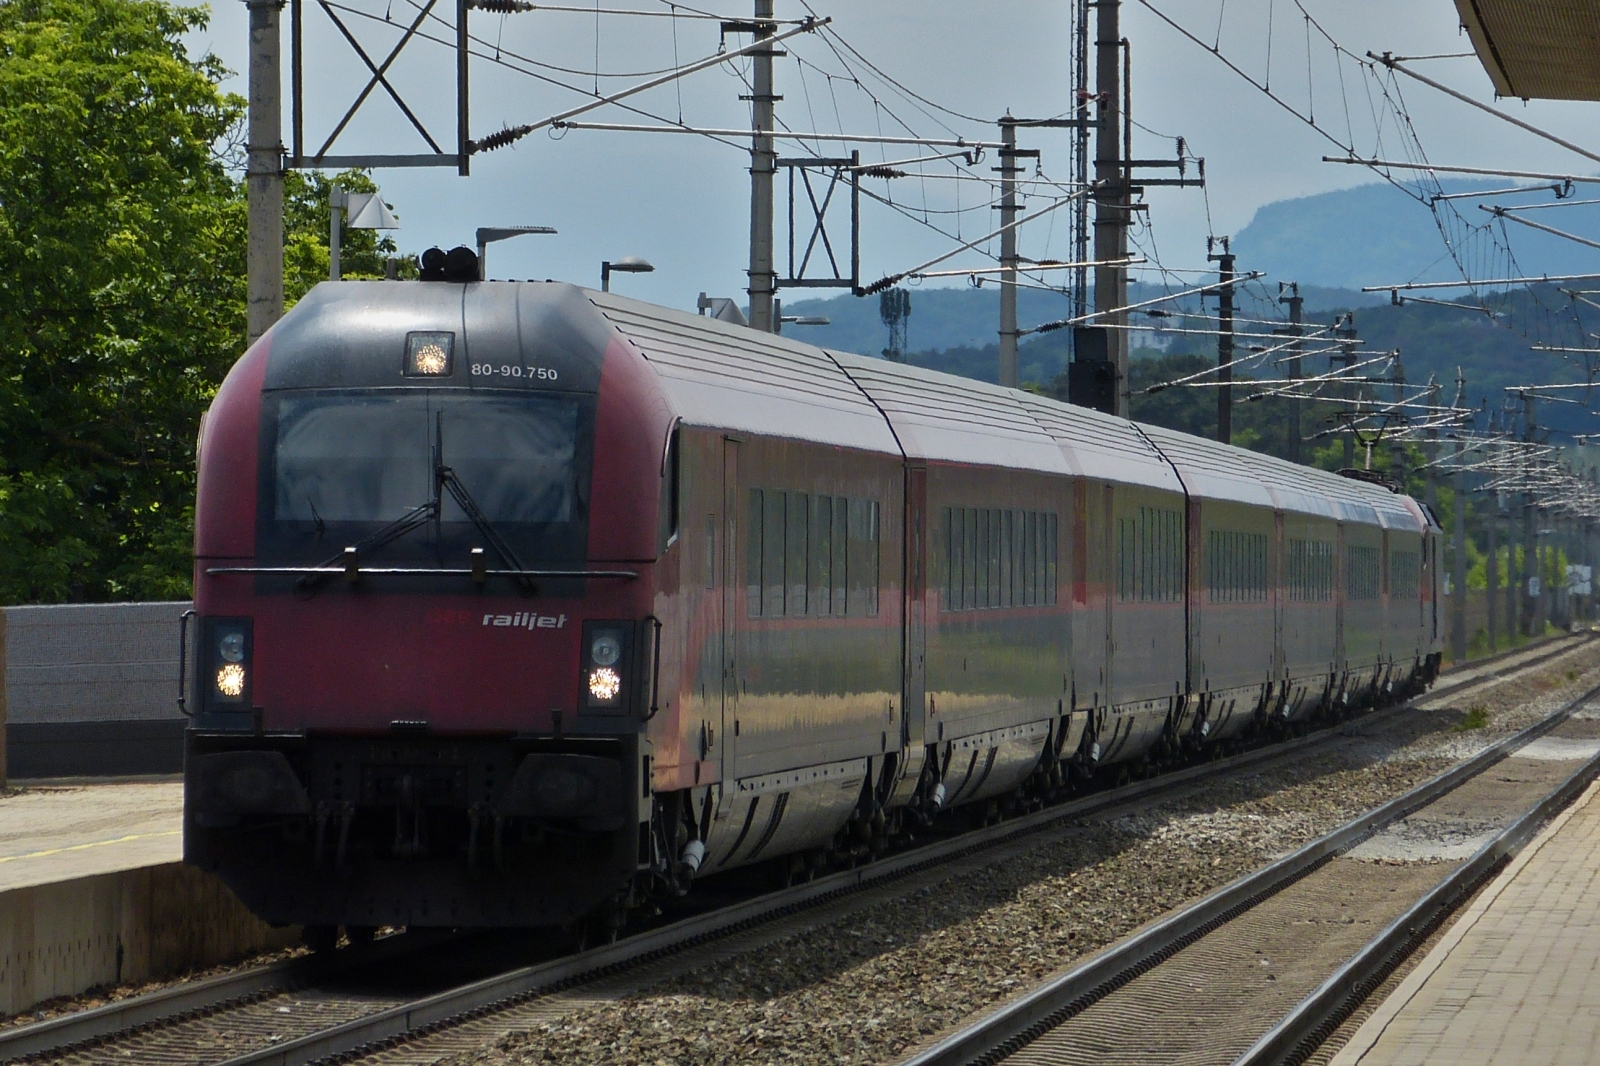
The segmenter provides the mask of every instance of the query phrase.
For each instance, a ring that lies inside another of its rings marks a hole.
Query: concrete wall
[[[6,607],[0,613],[0,723],[6,732],[0,777],[24,778],[178,772],[181,768],[183,718],[176,708],[179,618],[190,605],[185,602]]]
[[[249,913],[231,892],[211,875],[175,862],[0,892],[0,1015],[12,1014],[54,997],[80,994],[92,988],[163,977],[213,965],[248,953],[297,943],[298,928],[274,930]]]

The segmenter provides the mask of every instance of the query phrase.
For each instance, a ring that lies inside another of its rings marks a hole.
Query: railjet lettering
[[[567,615],[550,616],[529,612],[520,612],[513,615],[502,615],[484,614],[482,624],[484,626],[523,628],[531,629],[540,628],[563,629],[567,620]]]

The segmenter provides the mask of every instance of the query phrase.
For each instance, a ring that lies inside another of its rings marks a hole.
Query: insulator
[[[491,151],[509,145],[527,134],[532,128],[525,126],[507,128],[491,134],[476,142],[474,146],[474,151]]]

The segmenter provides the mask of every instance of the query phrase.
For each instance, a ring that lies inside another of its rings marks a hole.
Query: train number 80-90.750
[[[558,372],[555,368],[533,367],[525,367],[505,364],[499,365],[484,363],[472,363],[470,373],[474,376],[496,376],[546,381],[554,381],[558,379]]]

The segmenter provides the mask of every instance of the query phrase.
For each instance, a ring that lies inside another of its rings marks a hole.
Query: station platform
[[[182,864],[182,781],[160,779],[104,782],[26,782],[0,796],[0,1017],[18,1013],[54,997],[80,994],[88,990],[162,978],[298,941],[298,930],[274,930],[258,920],[214,877]]]
[[[1451,1066],[1561,1064],[1588,1064],[1600,1061],[1600,785],[1599,781],[1558,817],[1479,895],[1411,974],[1404,980],[1331,1061],[1333,1066],[1404,1066],[1445,1062]]]
[[[147,866],[181,861],[183,785],[180,779],[164,781],[103,782],[83,783],[69,781],[32,784],[0,799],[0,892]]]

